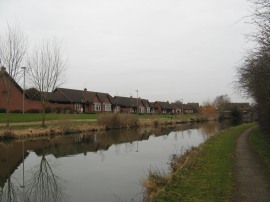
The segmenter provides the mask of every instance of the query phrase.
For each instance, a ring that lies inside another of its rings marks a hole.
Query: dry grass
[[[102,114],[98,116],[97,123],[98,125],[106,128],[107,129],[117,129],[126,128],[135,127],[139,126],[139,120],[137,116],[132,114]]]
[[[158,194],[161,190],[162,192],[167,183],[168,184],[170,180],[170,176],[165,174],[164,172],[160,172],[159,170],[155,169],[156,170],[151,169],[148,172],[148,174],[147,178],[142,180],[142,183],[145,188],[144,196],[144,200],[147,201],[153,201],[153,200],[157,194]]]

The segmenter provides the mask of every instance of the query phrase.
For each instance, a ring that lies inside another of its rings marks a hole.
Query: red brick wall
[[[23,111],[23,92],[20,91],[14,83],[11,83],[10,105],[10,112],[14,111],[15,110],[19,110]],[[5,92],[6,92],[6,89],[4,83],[4,79],[7,80],[7,78],[5,75],[4,77],[0,77],[0,108],[4,108],[5,109],[7,108],[6,104],[6,100],[7,96]],[[27,99],[25,99],[24,102],[24,108],[27,113],[28,110],[35,109],[42,111],[42,106],[40,101],[35,101]],[[69,107],[72,109],[73,109],[73,105],[71,104],[60,104],[48,103],[47,107],[50,107],[55,110],[56,108],[63,109],[63,110]]]

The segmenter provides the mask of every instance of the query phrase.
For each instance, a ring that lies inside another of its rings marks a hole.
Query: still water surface
[[[227,126],[212,122],[203,124],[189,124],[181,125],[175,128],[123,130],[121,131],[111,131],[93,134],[81,134],[50,138],[38,139],[0,143],[0,201],[68,201],[87,202],[91,201],[95,202],[120,201],[143,201],[143,190],[141,183],[142,178],[146,177],[149,169],[158,169],[163,172],[169,172],[169,168],[168,164],[170,155],[183,153],[187,149],[193,146],[197,146],[211,136]]]

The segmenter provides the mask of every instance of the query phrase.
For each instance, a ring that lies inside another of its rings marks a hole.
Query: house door
[[[88,106],[90,105],[84,104],[83,105],[83,113],[88,112]]]

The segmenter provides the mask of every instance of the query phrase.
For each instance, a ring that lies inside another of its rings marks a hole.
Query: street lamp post
[[[22,70],[23,68],[24,74],[24,78],[23,91],[23,115],[25,110],[25,108],[24,110],[25,104],[25,73],[26,67],[21,67]]]
[[[181,99],[182,107],[181,111],[183,115],[183,99]]]
[[[137,115],[138,113],[138,107],[139,109],[138,104],[138,90],[136,90],[137,94]]]

